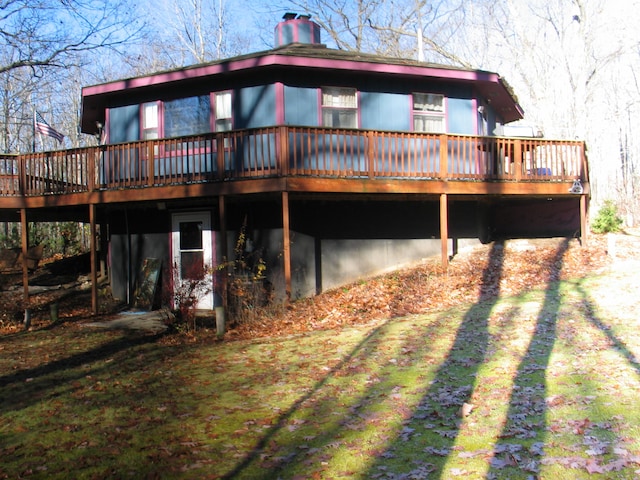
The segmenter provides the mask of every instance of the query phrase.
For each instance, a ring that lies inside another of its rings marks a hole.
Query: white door
[[[174,302],[178,303],[180,297],[192,290],[197,301],[195,309],[210,310],[214,308],[213,273],[212,237],[210,216],[209,212],[193,212],[191,213],[177,213],[172,215],[172,245],[174,292]]]

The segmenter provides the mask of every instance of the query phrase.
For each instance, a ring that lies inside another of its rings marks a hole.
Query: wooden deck
[[[98,305],[97,276],[97,214],[99,206],[120,202],[125,203],[217,197],[223,251],[227,252],[226,237],[226,196],[271,192],[280,197],[282,210],[283,258],[286,295],[291,296],[291,273],[289,193],[334,194],[382,195],[386,198],[408,198],[417,195],[438,199],[440,206],[440,235],[443,265],[448,264],[448,197],[456,195],[479,198],[484,196],[557,197],[580,196],[581,233],[586,232],[587,199],[590,193],[584,142],[509,138],[280,126],[176,138],[134,142],[49,152],[0,156],[0,213],[21,223],[22,252],[26,256],[29,218],[38,211],[51,222],[68,210],[60,207],[77,207],[87,213],[91,229],[92,311],[96,314]],[[24,304],[27,309],[29,304],[27,262],[23,262]]]
[[[375,193],[490,195],[568,195],[574,180],[579,180],[588,195],[588,175],[584,142],[535,139],[409,133],[282,126],[177,138],[135,142],[67,150],[0,157],[0,208],[35,208],[53,205],[75,205],[212,195],[286,191],[294,192]]]

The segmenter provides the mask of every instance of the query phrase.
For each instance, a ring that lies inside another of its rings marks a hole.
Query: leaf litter
[[[357,283],[351,296],[346,288],[293,304],[281,319],[268,318],[246,330],[240,328],[224,339],[241,347],[237,354],[216,359],[216,389],[197,376],[178,386],[179,395],[195,395],[208,406],[206,427],[210,440],[195,437],[197,428],[181,406],[159,389],[144,392],[143,418],[118,427],[108,438],[118,455],[127,449],[134,430],[146,423],[150,428],[169,414],[182,422],[183,431],[176,430],[166,437],[167,446],[150,456],[160,462],[184,460],[176,470],[195,479],[212,464],[206,452],[224,451],[239,463],[251,458],[249,447],[264,434],[270,439],[261,450],[261,469],[280,471],[300,466],[299,456],[304,454],[304,467],[311,473],[306,478],[332,478],[334,458],[347,452],[357,456],[368,450],[377,451],[369,478],[428,478],[438,471],[469,478],[510,478],[569,469],[606,479],[610,472],[638,470],[640,449],[628,414],[602,402],[624,389],[638,386],[626,373],[598,372],[598,360],[610,351],[630,360],[640,352],[637,340],[616,336],[622,325],[608,320],[606,330],[596,323],[613,311],[597,311],[590,298],[557,291],[556,296],[576,310],[573,317],[569,309],[557,310],[557,316],[536,320],[536,311],[523,325],[515,321],[523,305],[480,310],[469,316],[471,328],[445,333],[441,327],[454,318],[435,320],[432,332],[411,319],[413,332],[422,335],[426,343],[383,321],[406,310],[413,315],[456,307],[462,299],[469,304],[491,300],[493,294],[508,295],[526,292],[555,276],[575,282],[577,292],[582,288],[578,278],[600,272],[605,280],[592,282],[591,289],[613,288],[608,272],[612,260],[603,254],[604,245],[597,240],[587,248],[569,246],[559,273],[549,274],[558,245],[537,246],[535,252],[506,250],[501,274],[490,278],[491,286],[482,285],[479,277],[488,260],[484,249],[469,257],[459,256],[448,273],[438,273],[438,265],[425,263],[418,275],[413,269],[370,280],[364,290]],[[385,330],[354,355],[341,338],[323,339],[322,354],[311,354],[300,334],[316,331],[321,321],[322,328],[345,329],[361,325]],[[120,384],[134,390],[139,382],[151,381],[156,371],[142,369],[131,380],[94,374],[79,376],[74,397],[88,405],[112,390],[123,393]],[[237,389],[237,402],[224,411],[216,409],[226,365],[246,368],[241,377],[226,380]],[[43,338],[18,352],[23,361],[36,366],[32,353],[51,361],[64,356]],[[305,409],[288,417],[288,407],[274,398],[261,405],[250,398],[276,396],[287,389],[293,398],[306,394]],[[86,438],[61,443],[63,448],[84,450],[89,465],[93,451],[106,446],[93,445]],[[394,287],[383,302],[358,302],[359,295],[373,295],[388,282]],[[515,373],[505,362],[524,361],[513,389],[502,378]],[[164,364],[162,378],[169,380],[184,375],[184,367]],[[66,435],[81,435],[86,427],[80,419],[62,426]],[[104,368],[127,366],[120,354],[111,354],[100,362]],[[552,392],[539,380],[551,372],[559,384]],[[231,438],[221,429],[230,416],[238,419]],[[422,450],[424,457],[419,464],[409,465],[406,454]],[[523,342],[518,333],[533,335],[536,325],[544,327],[532,343]],[[299,338],[283,350],[275,337]],[[428,342],[447,348],[451,354],[442,358]],[[43,384],[36,374],[26,377],[24,385]],[[300,376],[312,363],[315,374],[304,382]],[[457,412],[467,402],[475,407],[463,418]],[[562,354],[573,342],[578,348],[573,358]],[[488,334],[478,346],[478,328],[488,328]],[[193,352],[190,357],[194,367],[205,360]],[[519,269],[529,272],[517,281],[509,282]],[[428,372],[428,364],[442,361],[440,370]],[[417,276],[424,282],[429,285],[413,286],[410,279]],[[490,388],[475,381],[495,377]],[[262,424],[266,409],[272,409],[269,424]],[[461,460],[446,471],[442,461]],[[354,405],[357,418],[344,417]],[[510,407],[509,412],[500,412],[500,402]],[[264,357],[251,353],[260,346]],[[403,290],[413,302],[404,303]],[[413,389],[416,378],[425,384]],[[639,372],[632,363],[627,373]],[[306,381],[326,382],[318,387]],[[207,339],[197,340],[206,349]],[[58,471],[50,463],[48,473]],[[338,471],[354,472],[353,466]],[[215,442],[227,444],[222,451]],[[554,352],[547,346],[555,340]],[[415,373],[415,364],[425,370]],[[280,384],[268,390],[267,383]],[[376,457],[386,462],[376,466]],[[8,354],[7,343],[0,344]]]

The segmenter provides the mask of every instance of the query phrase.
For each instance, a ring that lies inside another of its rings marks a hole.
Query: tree
[[[131,12],[130,3],[123,1],[107,2],[99,0],[65,0],[61,1],[41,0],[5,0],[0,6],[0,52],[4,53],[0,67],[0,74],[18,68],[29,67],[35,75],[42,75],[43,69],[54,67],[67,67],[71,65],[77,65],[82,53],[107,48],[113,48],[123,45],[135,37],[140,28]]]
[[[619,198],[620,210],[640,216],[637,194],[640,180],[637,175],[640,147],[631,130],[640,120],[640,94],[635,74],[639,60],[638,49],[640,44],[634,32],[640,16],[636,5],[624,3],[613,8],[601,0],[530,0],[526,3],[509,0],[497,0],[479,4],[489,25],[487,45],[496,53],[485,57],[487,63],[481,66],[505,74],[518,93],[529,121],[541,127],[547,136],[558,138],[578,138],[586,141],[589,153],[592,197],[598,205],[606,198]]]
[[[64,119],[65,134],[73,140],[70,146],[76,146],[80,144],[76,129],[78,112],[77,102],[81,85],[68,89],[70,77],[78,72],[77,68],[98,63],[96,57],[106,51],[114,51],[136,39],[142,28],[142,22],[130,18],[139,18],[126,0],[107,2],[100,0],[5,0],[0,5],[0,132],[3,150],[12,152],[30,150],[33,142],[33,112],[36,107],[49,119]],[[66,100],[72,106],[72,111],[64,108]]]
[[[153,2],[153,6],[148,10],[153,12],[150,18],[154,26],[147,40],[139,52],[134,53],[135,62],[130,58],[125,61],[132,65],[136,74],[144,74],[161,69],[174,68],[196,63],[203,63],[238,54],[247,43],[242,28],[230,26],[230,20],[238,17],[230,14],[226,0],[161,0]]]

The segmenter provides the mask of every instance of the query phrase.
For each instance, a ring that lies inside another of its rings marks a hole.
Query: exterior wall
[[[444,94],[447,100],[446,115],[448,133],[465,134],[475,134],[477,130],[475,102],[468,89],[456,88],[433,84],[400,85],[388,81],[372,86],[371,79],[356,79],[349,81],[342,79],[326,79],[327,85],[337,84],[355,87],[359,93],[359,123],[361,128],[366,129],[398,131],[412,131],[410,93],[415,92],[432,92]],[[273,79],[265,79],[266,85],[249,86],[232,88],[233,116],[233,129],[257,128],[276,125],[278,108],[284,108],[284,120],[287,125],[316,126],[320,125],[320,87],[322,79],[303,78],[298,81],[299,85],[284,85],[284,106],[279,106],[277,102],[276,87]],[[140,104],[122,106],[110,108],[108,117],[109,139],[110,143],[140,140]],[[193,91],[190,95],[203,94],[207,92]],[[495,118],[493,116],[490,131],[495,127]],[[214,91],[225,91],[222,86]]]
[[[427,258],[440,255],[441,249],[440,239],[330,239],[322,240],[299,232],[291,231],[292,299],[303,298],[356,281],[362,278],[379,274],[405,266],[409,266]],[[267,263],[266,277],[273,287],[277,298],[284,298],[285,285],[281,253],[283,249],[283,229],[270,229],[260,232],[265,252],[264,258]],[[465,239],[455,242],[457,248],[480,243],[475,239]],[[450,253],[454,252],[454,241],[450,239],[449,246]]]
[[[139,105],[129,105],[124,107],[111,108],[108,115],[109,125],[109,139],[110,143],[118,143],[138,140],[140,137],[140,120]]]
[[[130,283],[133,290],[140,280],[140,274],[142,263],[145,258],[162,258],[162,270],[159,288],[163,288],[169,279],[165,276],[169,263],[169,249],[168,234],[131,234],[131,259],[132,265],[130,282],[128,281],[129,273],[127,265],[129,246],[127,234],[112,234],[109,248],[110,262],[110,278],[113,297],[122,300],[128,300],[127,290]]]
[[[285,122],[287,125],[302,126],[317,126],[319,115],[318,108],[318,92],[316,88],[305,88],[285,85],[284,90],[285,114]]]
[[[379,130],[412,131],[411,118],[411,108],[409,96],[406,94],[371,92],[361,92],[359,99],[360,115],[360,126],[364,129]]]
[[[355,81],[351,86],[359,89],[359,110],[360,128],[377,130],[406,131],[412,131],[410,92],[415,91],[436,91],[440,93],[444,93],[447,98],[447,129],[448,133],[467,134],[476,134],[474,103],[468,92],[460,89],[451,89],[442,91],[440,87],[420,85],[413,88],[399,87],[391,85],[376,85],[382,90],[402,90],[394,92],[373,91],[369,86],[359,86]],[[285,123],[289,125],[308,126],[319,126],[319,87],[314,86],[310,87],[286,85],[285,90]]]
[[[439,239],[361,239],[357,240],[343,239],[322,240],[321,256],[322,290],[332,289],[367,276],[379,274],[398,268],[414,264],[429,257],[438,257],[441,253],[441,244]],[[464,246],[479,243],[477,241],[467,239],[462,242]],[[449,240],[449,253],[453,252],[453,241]]]
[[[492,203],[489,214],[489,223],[492,229],[492,237],[497,238],[529,238],[552,237],[575,237],[580,235],[579,198],[574,198],[548,200],[544,199],[515,200]]]
[[[160,284],[166,284],[169,280],[166,275],[170,260],[169,242],[170,222],[166,212],[155,210],[138,210],[132,209],[126,213],[124,211],[112,212],[109,216],[109,273],[113,296],[118,299],[127,300],[129,287],[133,290],[138,282],[142,263],[145,258],[158,258],[162,260],[162,270]],[[131,257],[131,269],[127,264]]]
[[[235,90],[233,95],[234,125],[234,129],[255,128],[276,125],[276,106],[275,85],[266,85],[243,88]]]
[[[292,298],[303,298],[366,277],[418,262],[428,257],[441,256],[438,200],[404,202],[394,201],[331,201],[295,199],[290,202],[291,236]],[[574,236],[579,229],[578,198],[549,201],[545,199],[465,201],[449,200],[449,251],[452,255],[461,248],[499,238],[529,238],[551,236]],[[110,236],[110,275],[114,297],[127,300],[127,286],[135,287],[143,260],[149,257],[162,259],[162,288],[164,293],[169,292],[171,258],[170,246],[171,210],[146,209],[110,212],[108,216]],[[282,254],[283,250],[282,211],[278,201],[263,199],[257,202],[228,203],[227,258],[233,260],[239,226],[244,222],[255,253],[254,261],[261,257],[267,264],[266,275],[278,298],[284,298],[285,287]],[[212,224],[219,263],[222,258],[218,221],[212,211]],[[188,204],[181,204],[178,211],[184,211]],[[130,254],[132,268],[127,267]]]
[[[447,107],[448,133],[463,134],[473,135],[476,134],[476,128],[474,124],[474,118],[475,114],[472,100],[463,98],[448,98]]]

